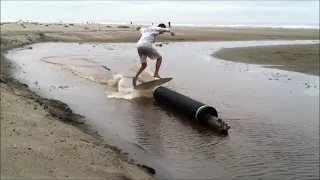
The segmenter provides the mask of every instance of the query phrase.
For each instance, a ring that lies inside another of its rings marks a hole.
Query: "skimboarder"
[[[159,70],[162,62],[162,57],[158,51],[153,47],[153,43],[155,42],[155,37],[162,34],[166,32],[170,32],[172,36],[176,35],[168,28],[167,28],[165,24],[162,23],[157,26],[151,26],[146,28],[142,28],[139,30],[142,35],[137,43],[137,50],[139,55],[141,66],[134,77],[133,78],[133,84],[134,88],[136,86],[136,82],[140,74],[147,66],[147,57],[148,57],[153,60],[157,59],[156,60],[156,66],[154,74],[154,77],[160,78],[159,74]]]

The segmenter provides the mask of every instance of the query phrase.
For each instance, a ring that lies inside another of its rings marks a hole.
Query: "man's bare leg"
[[[160,57],[157,59],[156,66],[154,76],[155,77],[160,78],[159,74],[159,70],[162,62],[162,57]]]
[[[147,63],[142,63],[140,68],[136,74],[134,78],[133,76],[133,86],[135,87],[136,86],[136,82],[138,78],[138,77],[141,73],[147,66]]]

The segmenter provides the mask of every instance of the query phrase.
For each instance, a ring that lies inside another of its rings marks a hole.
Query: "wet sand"
[[[76,178],[81,175],[80,170],[94,171],[97,174],[89,174],[85,172],[82,177],[95,178],[113,177],[117,179],[142,179],[151,177],[145,171],[129,164],[124,155],[113,150],[114,148],[97,143],[94,143],[100,138],[93,134],[81,123],[77,123],[79,117],[71,112],[66,104],[57,102],[53,100],[42,98],[22,84],[11,78],[12,72],[16,71],[15,65],[1,57],[1,107],[1,124],[2,132],[1,151],[2,162],[7,162],[1,168],[1,176],[6,178],[17,177],[21,177],[28,178],[32,176],[57,178]],[[3,52],[12,48],[39,42],[46,42],[50,41],[59,42],[136,42],[139,37],[137,31],[131,28],[125,28],[109,27],[99,25],[64,25],[28,24],[1,24],[1,51]],[[274,39],[319,39],[318,30],[254,29],[210,28],[176,28],[177,36],[173,37],[166,35],[160,37],[158,41],[201,41],[224,40],[251,40],[255,39],[259,40]],[[25,136],[25,141],[29,143],[24,145],[18,137],[25,133],[31,134],[30,138]],[[50,154],[49,150],[53,151],[50,143],[46,142],[48,139],[55,144],[56,150],[54,155]],[[76,151],[68,149],[64,149],[66,143],[72,147],[80,150]],[[22,173],[19,168],[24,168],[29,167],[29,163],[33,163],[30,169]],[[83,155],[83,159],[74,160],[78,152]],[[38,154],[42,154],[42,159],[34,162],[35,154],[38,158]],[[63,154],[57,153],[61,148],[69,153]],[[60,163],[63,165],[68,165],[68,168],[58,168]],[[49,164],[51,168],[47,169],[43,164]],[[79,138],[69,138],[72,137],[83,137],[85,143]],[[16,109],[15,114],[12,114],[12,109]],[[141,114],[137,114],[137,119],[140,119]],[[30,157],[26,156],[24,152],[29,153]],[[55,113],[60,112],[57,119]],[[20,95],[12,92],[22,92]],[[67,124],[62,123],[61,120],[67,122]],[[36,130],[28,132],[32,128]],[[175,154],[169,154],[174,158]],[[102,155],[105,159],[99,159]],[[85,26],[90,28],[85,30]],[[179,163],[175,165],[177,169]],[[198,171],[202,168],[198,166]],[[100,169],[98,174],[96,169]],[[94,153],[89,154],[89,152],[98,152]],[[27,114],[31,116],[24,116]]]
[[[294,71],[319,76],[319,60],[320,55],[319,53],[320,49],[319,44],[309,44],[305,45],[285,45],[269,46],[251,47],[229,48],[225,48],[218,51],[213,54],[213,56],[224,60],[247,63],[265,65],[276,65],[271,67],[285,70]]]

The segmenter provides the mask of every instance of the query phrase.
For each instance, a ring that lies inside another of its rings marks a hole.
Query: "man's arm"
[[[173,31],[171,29],[167,28],[156,27],[152,27],[152,29],[161,33],[166,32],[170,32],[172,36],[173,35],[174,36],[175,35]]]

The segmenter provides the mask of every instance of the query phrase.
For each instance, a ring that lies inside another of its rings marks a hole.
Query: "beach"
[[[11,24],[2,23],[1,30],[2,38],[4,38],[8,41],[1,42],[5,44],[15,44],[17,40],[22,42],[28,39],[32,42],[35,38],[39,41],[52,41],[75,42],[137,42],[140,36],[136,28],[143,26],[119,25],[84,24],[66,24],[54,23],[50,24],[42,23],[9,23]],[[319,39],[319,30],[315,29],[298,29],[270,28],[239,28],[217,27],[209,28],[211,27],[176,27],[172,27],[176,35],[175,37],[170,36],[170,34],[165,34],[158,37],[156,41],[236,41],[259,40],[310,40]],[[41,32],[45,36],[40,36]]]
[[[117,148],[109,145],[101,140],[96,132],[91,132],[87,127],[83,115],[73,113],[66,104],[60,101],[44,98],[31,91],[28,86],[12,78],[11,74],[15,69],[13,64],[2,56],[1,61],[1,157],[2,164],[1,169],[1,178],[8,178],[84,178],[97,179],[101,178],[112,179],[153,179],[152,170],[137,165]],[[75,42],[79,43],[94,42],[136,42],[139,38],[139,32],[135,29],[139,26],[97,25],[80,24],[14,23],[1,23],[1,54],[13,48],[43,42]],[[216,56],[222,59],[259,64],[266,64],[283,65],[283,69],[317,75],[319,74],[319,52],[316,45],[283,45],[275,47],[264,47],[225,49],[217,52]],[[282,29],[260,28],[218,28],[172,27],[177,35],[173,37],[168,34],[160,36],[157,40],[162,42],[201,41],[238,41],[261,40],[314,40],[319,39],[319,30],[311,29]]]

